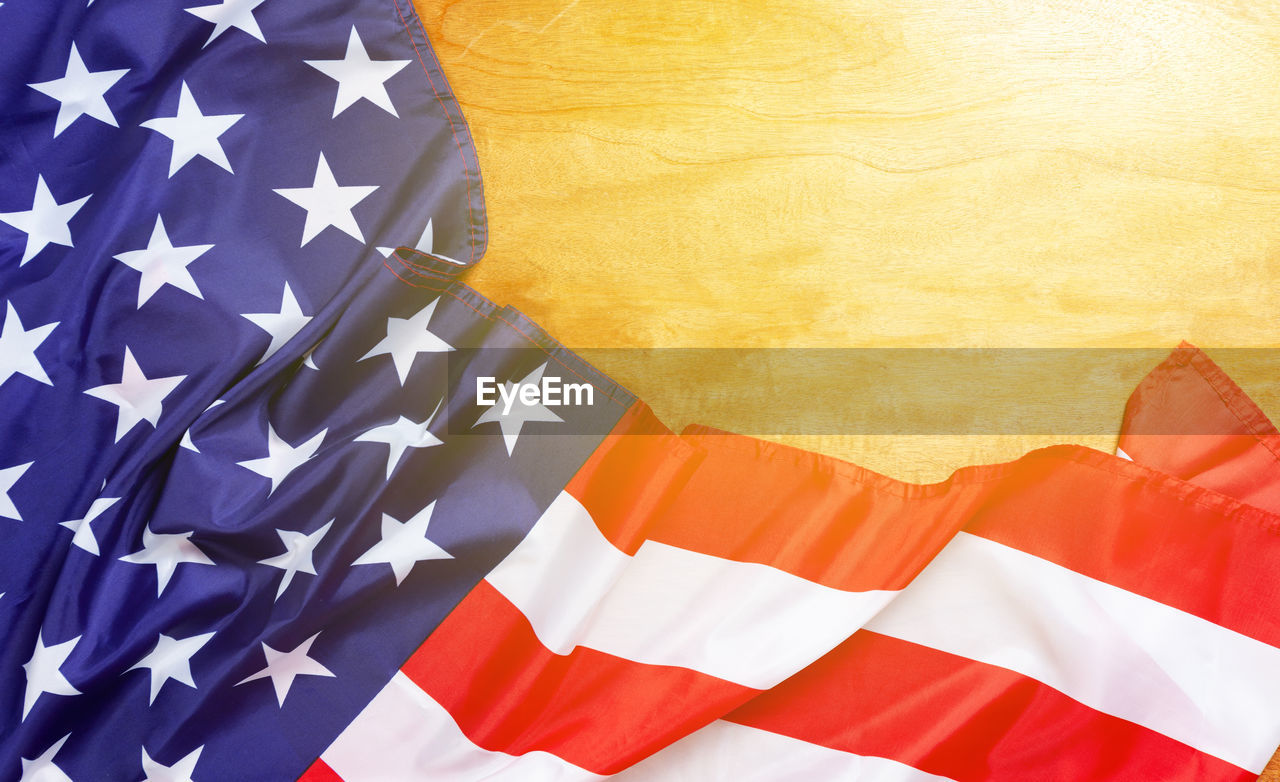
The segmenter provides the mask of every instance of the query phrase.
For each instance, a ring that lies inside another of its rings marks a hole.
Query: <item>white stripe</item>
[[[926,773],[894,760],[852,754],[751,727],[717,720],[612,778],[624,782],[708,782],[712,780],[739,782],[776,782],[780,780],[819,780],[826,782],[949,782],[947,778]]]
[[[1046,684],[1095,709],[1131,721],[1252,772],[1261,772],[1274,750],[1280,724],[1280,650],[1187,613],[1080,574],[1024,552],[966,533],[960,533],[893,603],[866,625],[869,630],[1019,672]]]
[[[510,780],[514,782],[570,782],[604,779],[547,752],[536,751],[517,756],[479,748],[467,738],[447,711],[402,673],[397,674],[320,757],[346,782],[409,782],[415,780],[450,780],[461,782],[488,780]]]
[[[632,557],[618,550],[605,538],[582,505],[568,493],[560,494],[517,548],[485,578],[526,616],[544,647],[563,655],[580,645],[640,663],[678,666],[758,689],[770,688],[819,658],[859,628],[897,593],[889,591],[851,592],[830,588],[765,565],[727,560],[646,540]]]
[[[1117,446],[1116,449],[1116,456],[1126,460],[1133,461],[1132,457],[1124,451],[1124,450]]]

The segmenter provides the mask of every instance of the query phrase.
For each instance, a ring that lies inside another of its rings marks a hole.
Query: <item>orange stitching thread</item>
[[[401,10],[399,0],[393,0],[398,15],[404,28],[408,34],[421,68],[426,76],[434,96],[446,115],[455,144],[463,164],[464,172],[469,175],[465,177],[467,192],[468,223],[470,240],[470,253],[469,262],[475,262],[475,223],[470,184],[471,172],[465,155],[462,151],[452,113],[444,103],[434,83],[430,71],[423,61],[418,45]],[[427,38],[425,29],[419,19],[419,27],[422,31],[425,41]]]
[[[1244,418],[1238,410],[1238,405],[1246,403],[1239,398],[1250,401],[1256,412],[1261,412],[1254,401],[1219,367],[1203,352],[1196,348],[1187,363],[1210,387],[1232,416],[1247,427],[1250,436],[1276,459],[1280,461],[1280,453],[1259,432],[1255,423]],[[1201,356],[1210,362],[1210,367],[1214,370],[1212,378],[1196,359]],[[1231,399],[1227,399],[1227,392],[1235,390]]]

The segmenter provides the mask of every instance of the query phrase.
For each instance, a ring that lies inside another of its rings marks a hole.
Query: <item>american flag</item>
[[[1125,424],[1203,415],[1235,440],[1123,440],[1134,461],[1070,445],[1041,450],[1007,465],[967,468],[940,485],[905,484],[836,460],[699,427],[674,435],[642,404],[516,311],[493,304],[457,279],[484,251],[485,225],[477,164],[464,123],[407,0],[186,0],[1,3],[0,300],[0,778],[30,780],[516,780],[622,778],[662,780],[1249,780],[1280,740],[1280,551],[1274,427],[1203,355],[1185,347],[1143,382]],[[523,402],[504,412],[475,404],[477,378],[522,384],[553,376],[591,385],[594,404],[554,408]],[[1189,371],[1207,384],[1184,406]]]

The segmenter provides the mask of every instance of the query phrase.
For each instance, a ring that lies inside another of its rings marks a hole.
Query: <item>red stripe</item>
[[[957,528],[980,535],[1280,647],[1280,540],[1280,517],[1142,466],[1081,446],[1058,446],[1035,451],[1012,463],[958,470],[947,483],[928,485],[904,484],[826,457],[796,453],[784,446],[728,435],[696,437],[708,450],[701,469],[668,516],[671,526],[662,530],[664,542],[705,550],[710,526],[725,540],[738,536],[730,546],[761,546],[749,558],[761,560],[770,549],[778,552],[772,563],[810,579],[842,588],[903,588]],[[795,472],[809,474],[812,485],[834,484],[831,503],[795,490]],[[728,516],[708,513],[711,508],[727,508]],[[823,567],[804,567],[821,559]],[[733,551],[708,552],[733,557]],[[741,519],[765,519],[755,525]]]
[[[1213,361],[1205,353],[1189,343],[1184,342],[1142,380],[1126,404],[1124,431],[1133,435],[1219,435],[1248,434],[1258,437],[1261,445],[1280,451],[1280,433],[1258,405]],[[1166,438],[1166,443],[1175,444],[1176,438]]]
[[[605,536],[621,550],[632,554],[646,538],[721,558],[763,563],[828,586],[855,591],[904,588],[959,529],[980,535],[1280,647],[1280,580],[1272,576],[1280,565],[1280,517],[1133,463],[1080,446],[1060,446],[1035,451],[1012,463],[960,469],[947,481],[929,486],[900,482],[841,461],[758,440],[700,429],[677,439],[638,404],[566,487],[590,513]]]
[[[345,782],[340,776],[321,759],[318,759],[299,777],[297,782]]]
[[[1032,554],[1107,583],[1179,609],[1274,646],[1280,646],[1280,521],[1276,516],[1134,464],[1091,451],[1089,461],[1068,462],[1056,454],[1040,452],[1024,457],[1021,477],[1033,491],[1010,485],[967,524],[965,530]]]
[[[772,453],[763,442],[736,436],[680,438],[667,431],[646,408],[638,407],[611,433],[565,489],[583,504],[607,539],[630,555],[647,539],[722,558],[766,564],[831,587],[853,591],[902,588],[956,532],[978,492],[972,486],[953,493],[923,491],[832,459],[794,452]]]
[[[465,735],[480,748],[516,754],[542,749],[594,773],[613,774],[736,707],[759,692],[687,669],[638,663],[581,647],[564,656],[548,651],[538,640],[528,622],[512,604],[483,581],[457,607],[403,666],[402,671],[452,715]]]
[[[1233,782],[1254,779],[1249,772],[1127,721],[1095,711],[1045,685],[1010,671],[862,630],[818,662],[727,716],[731,721],[852,753],[889,758],[960,782],[1050,780],[1160,780],[1164,782]]]
[[[1185,342],[1141,382],[1127,404],[1120,445],[1136,461],[1273,512],[1280,510],[1280,435],[1257,404],[1202,352]]]

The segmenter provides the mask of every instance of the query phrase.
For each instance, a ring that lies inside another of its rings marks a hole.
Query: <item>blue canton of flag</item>
[[[601,435],[538,437],[563,425],[603,433],[631,400],[511,310],[499,309],[453,279],[483,252],[485,228],[477,165],[465,126],[407,0],[189,0],[185,2],[8,0],[1,5],[0,120],[0,780],[268,780],[297,778],[379,689],[457,601],[516,544],[598,442]],[[538,375],[547,364],[565,366],[609,391],[602,405],[510,421],[478,408],[465,392],[481,374],[508,381]]]

